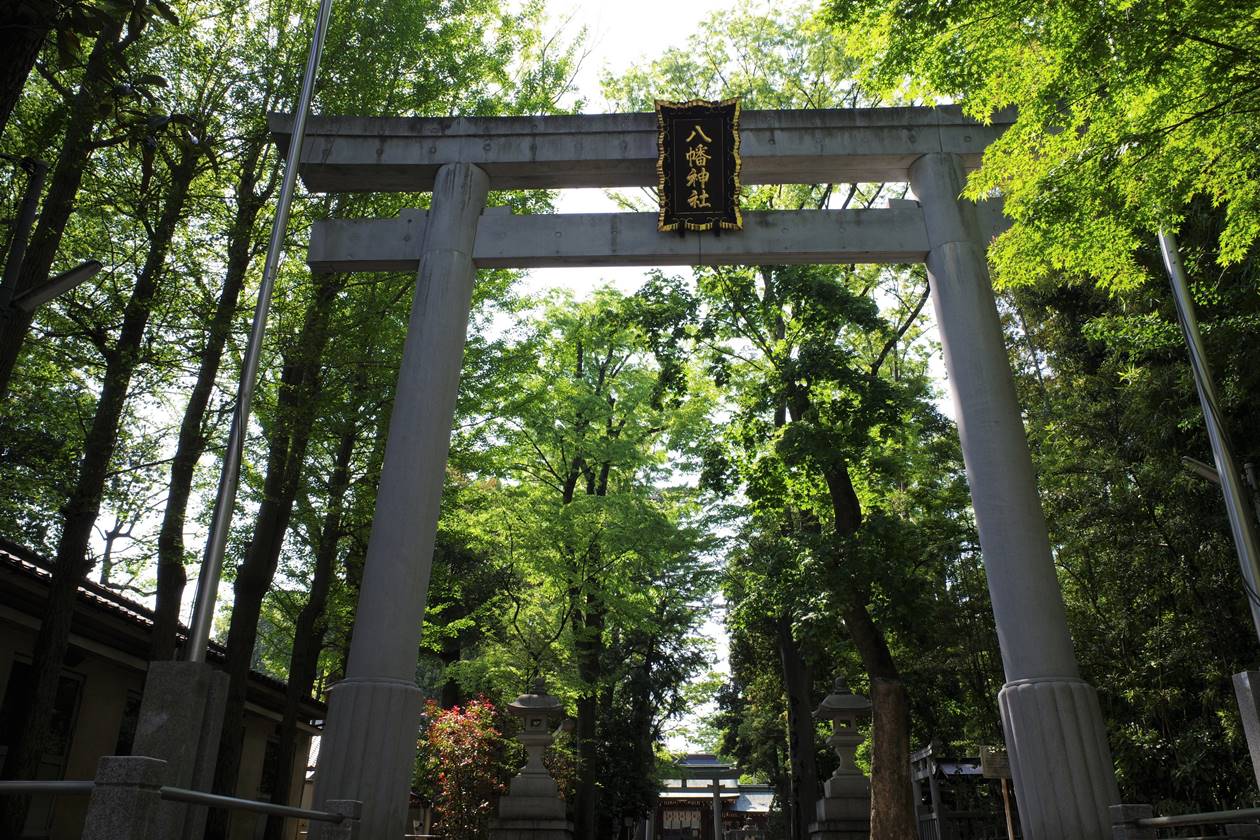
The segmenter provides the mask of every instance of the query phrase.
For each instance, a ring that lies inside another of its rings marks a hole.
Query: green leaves
[[[986,152],[984,167],[971,178],[967,194],[977,198],[1000,191],[1016,225],[999,239],[992,253],[998,281],[1018,286],[1066,275],[1083,275],[1111,291],[1135,287],[1144,274],[1134,252],[1162,227],[1177,228],[1194,198],[1221,208],[1227,221],[1215,244],[1220,264],[1242,261],[1260,236],[1260,204],[1256,174],[1260,169],[1260,126],[1250,104],[1260,87],[1260,20],[1252,3],[1160,2],[1156,0],[1111,0],[1103,3],[1055,2],[1034,8],[1009,0],[982,4],[944,4],[935,1],[833,0],[829,11],[861,58],[863,83],[878,91],[909,89],[914,97],[955,99],[975,118],[985,120],[998,109],[1013,107],[1019,112],[1016,124]]]

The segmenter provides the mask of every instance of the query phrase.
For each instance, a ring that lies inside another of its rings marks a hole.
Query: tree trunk
[[[0,42],[7,46],[0,56],[0,137],[20,98],[26,81],[35,64],[38,53],[49,33],[56,10],[55,5],[37,0],[5,0],[0,6]]]
[[[596,592],[588,589],[583,608],[575,613],[575,642],[578,675],[583,685],[582,693],[577,700],[576,734],[578,753],[578,770],[575,794],[575,837],[595,838],[599,792],[598,779],[600,773],[598,731],[599,703],[596,687],[601,677],[601,661],[604,619],[604,608]]]
[[[812,680],[793,635],[791,616],[785,613],[776,620],[776,633],[783,673],[783,681],[788,703],[788,738],[791,775],[789,808],[792,840],[808,840],[810,823],[814,820],[815,804],[819,797],[815,748],[815,730],[812,717],[811,689]]]
[[[370,535],[373,505],[357,506],[351,497],[350,510],[363,506],[367,511],[367,518],[349,529],[349,545],[343,562],[346,603],[357,604]],[[379,482],[385,446],[388,435],[389,411],[384,409],[377,412],[377,421],[368,438],[372,443],[365,473],[356,484],[356,488],[366,488],[366,492],[374,494]],[[331,682],[343,679],[346,671],[353,634],[354,621],[350,620],[344,628],[338,648],[339,663],[330,676]]]
[[[789,773],[785,783],[788,789],[787,810],[789,837],[793,840],[808,840],[810,825],[814,820],[819,792],[815,746],[816,735],[812,717],[812,678],[794,637],[791,613],[786,610],[775,621],[776,642],[779,651],[788,710],[787,734]],[[782,427],[788,422],[788,406],[782,403],[775,407],[774,424],[777,429]],[[787,331],[784,318],[775,317],[774,334],[781,341]],[[773,286],[772,274],[763,269],[767,299],[771,297]],[[802,409],[798,407],[793,414],[798,420]]]
[[[327,507],[321,526],[309,598],[297,618],[286,691],[285,709],[281,725],[277,762],[277,775],[272,796],[272,803],[290,805],[291,788],[290,783],[297,751],[297,723],[300,703],[310,697],[318,669],[319,656],[323,648],[326,626],[325,613],[342,535],[342,519],[345,497],[350,481],[350,464],[359,433],[357,424],[351,422],[340,439],[328,490]],[[265,840],[281,840],[285,819],[272,816],[267,819]]]
[[[150,660],[174,659],[180,607],[186,582],[184,528],[195,468],[205,449],[204,420],[253,252],[256,219],[271,192],[270,186],[260,194],[254,193],[261,173],[264,145],[260,139],[248,148],[243,158],[236,190],[236,211],[228,236],[227,261],[223,288],[209,325],[206,343],[200,354],[197,376],[181,422],[176,451],[173,458],[166,504],[158,538],[157,586],[154,628],[151,639]]]
[[[62,510],[62,527],[48,599],[33,653],[33,678],[26,720],[17,729],[20,735],[5,759],[5,778],[33,778],[49,736],[54,701],[68,644],[78,588],[92,569],[87,551],[92,529],[99,512],[103,491],[117,443],[117,434],[131,380],[140,360],[143,338],[170,244],[179,223],[190,184],[196,172],[201,147],[187,145],[171,173],[171,182],[159,222],[154,229],[144,264],[124,312],[118,339],[107,357],[101,393],[86,439],[74,490]],[[0,836],[17,836],[25,819],[27,800],[23,797],[3,797],[0,804],[5,809],[0,825]]]
[[[870,616],[866,586],[860,581],[850,580],[848,593],[849,603],[844,612],[846,628],[870,678],[873,709],[871,840],[896,840],[915,836],[917,829],[910,777],[909,714],[907,693],[883,632]],[[836,463],[824,471],[833,507],[837,537],[843,538],[855,533],[862,523],[861,509],[846,465]]]
[[[320,387],[320,364],[328,339],[328,324],[335,299],[343,284],[345,274],[317,275],[315,294],[307,309],[292,360],[284,365],[270,443],[266,476],[253,537],[243,561],[237,566],[226,664],[229,680],[214,788],[217,793],[235,796],[244,736],[244,711],[248,681],[263,601],[274,576],[296,495],[314,420],[316,402]],[[207,838],[226,838],[228,824],[225,813],[212,811],[207,826]]]
[[[439,660],[443,663],[444,669],[460,661],[462,657],[462,648],[459,637],[457,635],[443,637]],[[443,683],[440,693],[440,704],[442,709],[451,709],[461,704],[462,700],[462,695],[458,681],[448,676]]]
[[[854,592],[844,615],[846,627],[870,677],[873,711],[873,739],[871,759],[872,827],[871,840],[899,840],[906,837],[914,837],[917,830],[910,775],[909,754],[910,725],[907,693],[883,634],[871,617],[864,598]]]
[[[654,636],[647,645],[643,661],[639,668],[640,679],[638,689],[635,693],[632,709],[633,730],[636,734],[636,742],[632,745],[636,758],[635,764],[637,772],[644,778],[653,778],[656,766],[655,751],[656,733],[654,729],[654,715],[657,711],[651,689],[651,673],[659,652],[658,641]],[[652,814],[649,808],[622,816],[631,816],[637,820]]]
[[[79,89],[66,109],[67,121],[62,143],[41,208],[39,219],[32,233],[14,293],[22,293],[47,281],[93,149],[92,138],[97,123],[110,105],[109,93],[122,30],[121,20],[112,20],[98,36],[86,65]],[[32,315],[16,313],[0,328],[0,397],[7,393],[12,374],[33,319]]]

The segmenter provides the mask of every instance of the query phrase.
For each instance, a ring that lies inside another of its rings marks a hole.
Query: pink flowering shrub
[[[425,713],[429,724],[426,735],[420,742],[417,766],[417,788],[422,797],[432,802],[439,822],[435,830],[446,840],[481,840],[487,836],[489,820],[494,816],[498,799],[506,790],[511,770],[505,763],[510,748],[503,735],[495,706],[488,700],[481,696],[463,706],[444,709],[430,700]]]

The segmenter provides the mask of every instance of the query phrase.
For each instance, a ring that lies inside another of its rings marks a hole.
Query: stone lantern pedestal
[[[552,724],[562,716],[563,708],[558,699],[546,693],[543,683],[540,679],[531,693],[521,695],[508,706],[509,712],[523,720],[523,729],[517,739],[526,747],[528,760],[521,772],[511,781],[508,794],[500,799],[497,818],[491,821],[489,840],[573,840],[573,824],[566,819],[565,803],[559,796],[557,787],[543,763],[544,752],[553,741]]]
[[[824,796],[816,804],[816,821],[810,825],[810,840],[870,840],[870,788],[868,780],[855,764],[855,752],[862,739],[858,731],[859,722],[871,713],[871,703],[867,698],[851,693],[844,678],[836,678],[832,693],[827,696],[814,713],[815,719],[832,720],[833,733],[827,742],[835,751],[840,761],[837,770],[824,784]]]

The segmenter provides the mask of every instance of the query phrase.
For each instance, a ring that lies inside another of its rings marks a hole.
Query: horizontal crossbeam
[[[656,185],[657,127],[655,113],[625,114],[523,117],[411,118],[313,117],[308,121],[300,171],[307,188],[316,192],[406,192],[431,190],[437,169],[446,163],[465,162],[479,166],[488,173],[492,189],[630,187]],[[988,126],[968,119],[957,106],[808,110],[744,111],[741,120],[742,180],[748,184],[785,183],[858,183],[907,182],[909,166],[923,154],[941,152],[961,155],[969,169],[978,166],[983,149],[1014,120],[1011,114],[999,113]],[[272,114],[269,125],[282,151],[287,149],[292,123],[290,115]]]
[[[626,266],[892,263],[924,262],[929,247],[921,209],[915,202],[903,201],[888,209],[745,212],[743,231],[679,235],[658,233],[656,213],[513,215],[504,208],[488,209],[479,222],[473,257],[478,268],[513,268]],[[313,227],[307,261],[315,272],[416,271],[427,219],[424,210],[405,210],[395,219],[318,221]],[[998,207],[981,205],[981,221],[990,236],[1003,225]]]

